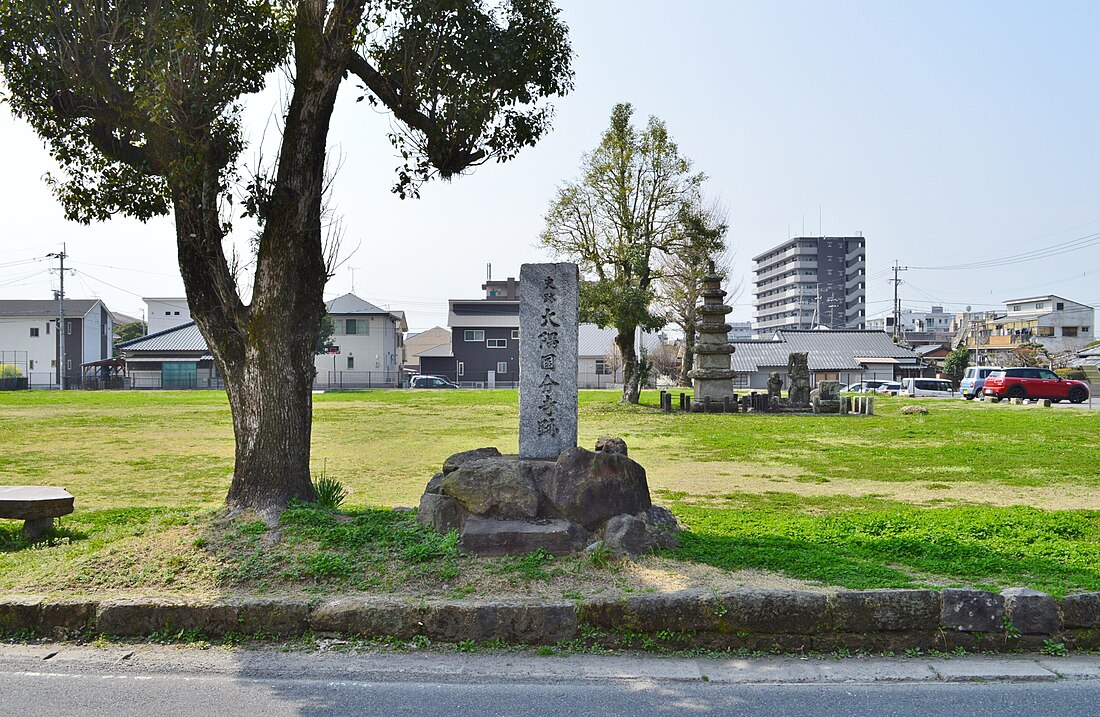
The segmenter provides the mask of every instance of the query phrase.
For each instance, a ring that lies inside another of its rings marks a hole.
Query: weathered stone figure
[[[841,412],[840,401],[839,381],[831,380],[824,380],[819,383],[813,398],[813,412],[817,413],[836,414]]]
[[[808,354],[804,352],[794,352],[789,354],[788,363],[788,374],[790,383],[789,394],[789,401],[792,409],[806,409],[810,407],[810,375],[808,367]]]
[[[770,373],[767,386],[768,390],[768,401],[769,409],[774,411],[779,409],[782,403],[781,391],[782,387],[782,379],[778,371]]]

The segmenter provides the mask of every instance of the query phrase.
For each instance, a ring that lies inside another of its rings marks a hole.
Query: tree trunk
[[[285,120],[275,187],[258,246],[252,301],[247,307],[241,301],[222,249],[223,233],[218,212],[218,167],[209,168],[201,183],[187,183],[175,199],[177,240],[181,269],[192,313],[224,378],[234,425],[236,444],[234,471],[226,502],[231,514],[253,510],[270,523],[294,499],[315,499],[310,472],[310,448],[315,348],[325,310],[322,292],[327,279],[321,236],[321,209],[329,122],[346,64],[346,48],[338,42],[326,47],[322,33],[325,4],[301,3],[296,24],[295,87]]]
[[[639,400],[640,389],[639,384],[638,363],[636,354],[635,327],[628,328],[620,327],[616,336],[615,341],[621,355],[623,368],[623,393],[619,403],[626,403],[637,404]]]
[[[694,349],[696,341],[696,324],[693,318],[685,322],[684,329],[684,354],[682,362],[680,374],[678,380],[679,385],[683,387],[690,387],[692,383],[688,375],[694,366]]]

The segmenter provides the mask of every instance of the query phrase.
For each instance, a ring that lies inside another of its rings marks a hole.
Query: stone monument
[[[722,302],[727,292],[721,288],[722,276],[716,273],[714,263],[710,262],[707,273],[703,278],[703,305],[697,308],[702,320],[698,325],[698,338],[693,350],[695,357],[695,367],[687,374],[693,380],[693,411],[703,411],[705,404],[724,406],[733,396],[732,380],[736,374],[731,367],[731,356],[736,348],[727,340],[731,326],[725,322],[725,316],[733,310]]]
[[[812,398],[812,409],[814,413],[835,414],[844,413],[841,406],[840,385],[839,381],[833,380],[824,380],[819,382]]]
[[[542,549],[559,556],[602,543],[612,555],[637,555],[654,548],[678,544],[676,519],[667,509],[652,505],[644,468],[629,457],[623,439],[601,436],[594,452],[578,447],[577,359],[579,275],[576,264],[523,264],[520,276],[520,336],[519,455],[504,455],[491,447],[462,452],[447,458],[440,471],[427,483],[416,519],[442,533],[459,532],[459,550],[485,555],[516,555]]]
[[[804,352],[794,352],[789,354],[788,361],[788,374],[790,385],[788,394],[790,407],[795,410],[806,410],[811,407],[810,396],[810,373],[808,367],[808,354]]]
[[[522,264],[520,278],[520,324],[519,371],[520,397],[519,454],[521,458],[556,460],[562,452],[577,445],[577,420],[578,398],[577,387],[579,291],[578,265],[569,263]]]

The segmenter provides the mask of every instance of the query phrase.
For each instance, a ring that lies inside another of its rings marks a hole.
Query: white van
[[[901,389],[898,395],[910,397],[954,397],[955,393],[951,381],[944,379],[918,378],[903,378],[901,384]]]

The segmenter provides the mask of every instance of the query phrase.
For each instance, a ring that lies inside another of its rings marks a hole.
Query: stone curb
[[[439,643],[500,641],[513,644],[547,645],[573,640],[612,647],[725,648],[795,651],[949,649],[1038,650],[1051,641],[1073,648],[1100,647],[1100,592],[1074,594],[1058,599],[1031,589],[1011,588],[1000,593],[961,589],[844,591],[832,594],[775,590],[741,589],[720,592],[692,590],[577,603],[551,600],[453,601],[414,601],[383,598],[341,597],[318,602],[288,599],[191,600],[184,598],[138,598],[95,601],[0,598],[0,635],[63,638],[83,633],[135,638],[155,635],[218,638],[231,634],[263,638],[290,638],[310,633],[412,639],[420,635]]]

